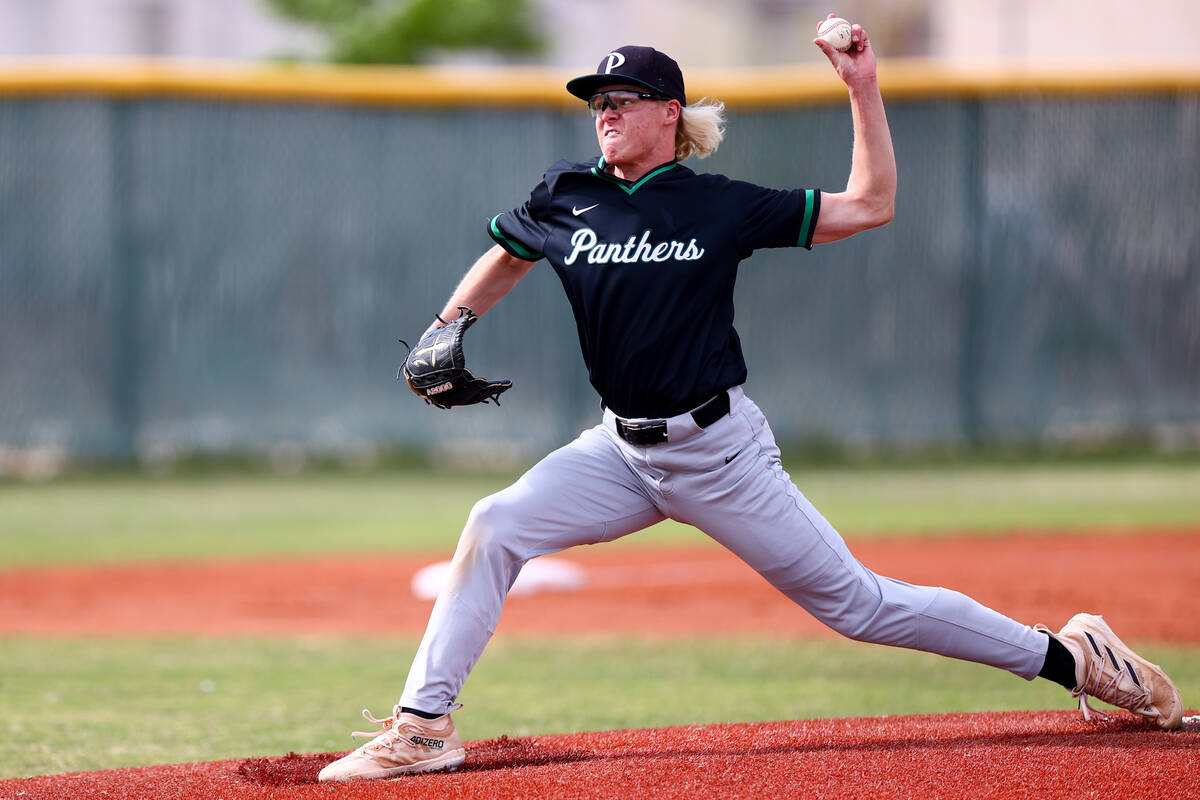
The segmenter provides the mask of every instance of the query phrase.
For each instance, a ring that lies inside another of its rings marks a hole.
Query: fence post
[[[982,328],[984,311],[983,280],[986,242],[985,221],[984,129],[981,123],[982,101],[978,98],[965,101],[964,125],[965,155],[964,181],[965,209],[962,278],[963,282],[962,335],[959,376],[961,432],[968,445],[975,446],[981,442],[982,433],[980,385],[983,355]]]
[[[130,101],[110,98],[110,150],[111,166],[112,264],[114,272],[113,333],[113,366],[110,391],[114,428],[113,456],[119,461],[133,461],[136,455],[136,441],[141,421],[140,400],[143,278],[141,262],[136,249],[134,224],[134,160]]]

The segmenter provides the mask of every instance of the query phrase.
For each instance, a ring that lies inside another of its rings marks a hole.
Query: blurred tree
[[[286,17],[316,26],[327,36],[330,43],[328,58],[332,61],[346,63],[420,63],[430,60],[437,51],[458,50],[488,50],[508,56],[541,52],[543,44],[535,26],[529,0],[263,0],[270,8]]]

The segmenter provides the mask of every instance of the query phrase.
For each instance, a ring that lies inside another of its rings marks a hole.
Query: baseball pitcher
[[[600,154],[581,162],[553,163],[524,203],[491,219],[487,231],[496,244],[472,266],[405,362],[402,373],[416,393],[440,407],[498,400],[510,383],[477,378],[465,369],[461,335],[544,259],[559,277],[573,311],[584,363],[604,410],[596,425],[540,461],[513,485],[478,502],[471,511],[397,706],[387,719],[366,718],[383,727],[373,739],[320,772],[321,781],[376,778],[455,768],[465,753],[450,716],[461,688],[497,625],[507,593],[527,560],[577,545],[612,541],[669,518],[695,526],[741,558],[788,598],[831,628],[856,640],[921,650],[1001,668],[1030,681],[1040,676],[1061,683],[1085,704],[1088,695],[1127,709],[1166,729],[1180,727],[1183,703],[1167,675],[1125,646],[1098,615],[1077,614],[1058,633],[1017,622],[953,590],[917,586],[875,574],[853,556],[836,530],[791,482],[765,415],[742,388],[748,374],[734,320],[733,292],[739,264],[761,248],[813,248],[886,224],[892,219],[898,173],[876,73],[876,58],[866,30],[853,24],[846,50],[814,39],[848,90],[853,122],[852,166],[844,190],[776,189],[690,169],[683,161],[712,153],[722,141],[724,116],[721,103],[689,103],[682,73],[673,58],[647,46],[622,46],[603,55],[595,72],[571,80],[565,88],[584,103],[594,126]]]

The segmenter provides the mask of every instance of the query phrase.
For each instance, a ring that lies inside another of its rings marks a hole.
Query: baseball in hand
[[[849,49],[852,43],[851,25],[845,19],[835,17],[824,20],[817,28],[817,38],[824,40],[840,51],[845,51]]]

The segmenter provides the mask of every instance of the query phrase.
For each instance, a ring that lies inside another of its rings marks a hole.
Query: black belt
[[[667,420],[657,420],[633,422],[624,422],[618,418],[614,423],[619,436],[629,443],[636,446],[648,446],[668,442]],[[703,430],[730,413],[730,399],[727,391],[723,391],[702,405],[690,412],[695,423]]]

